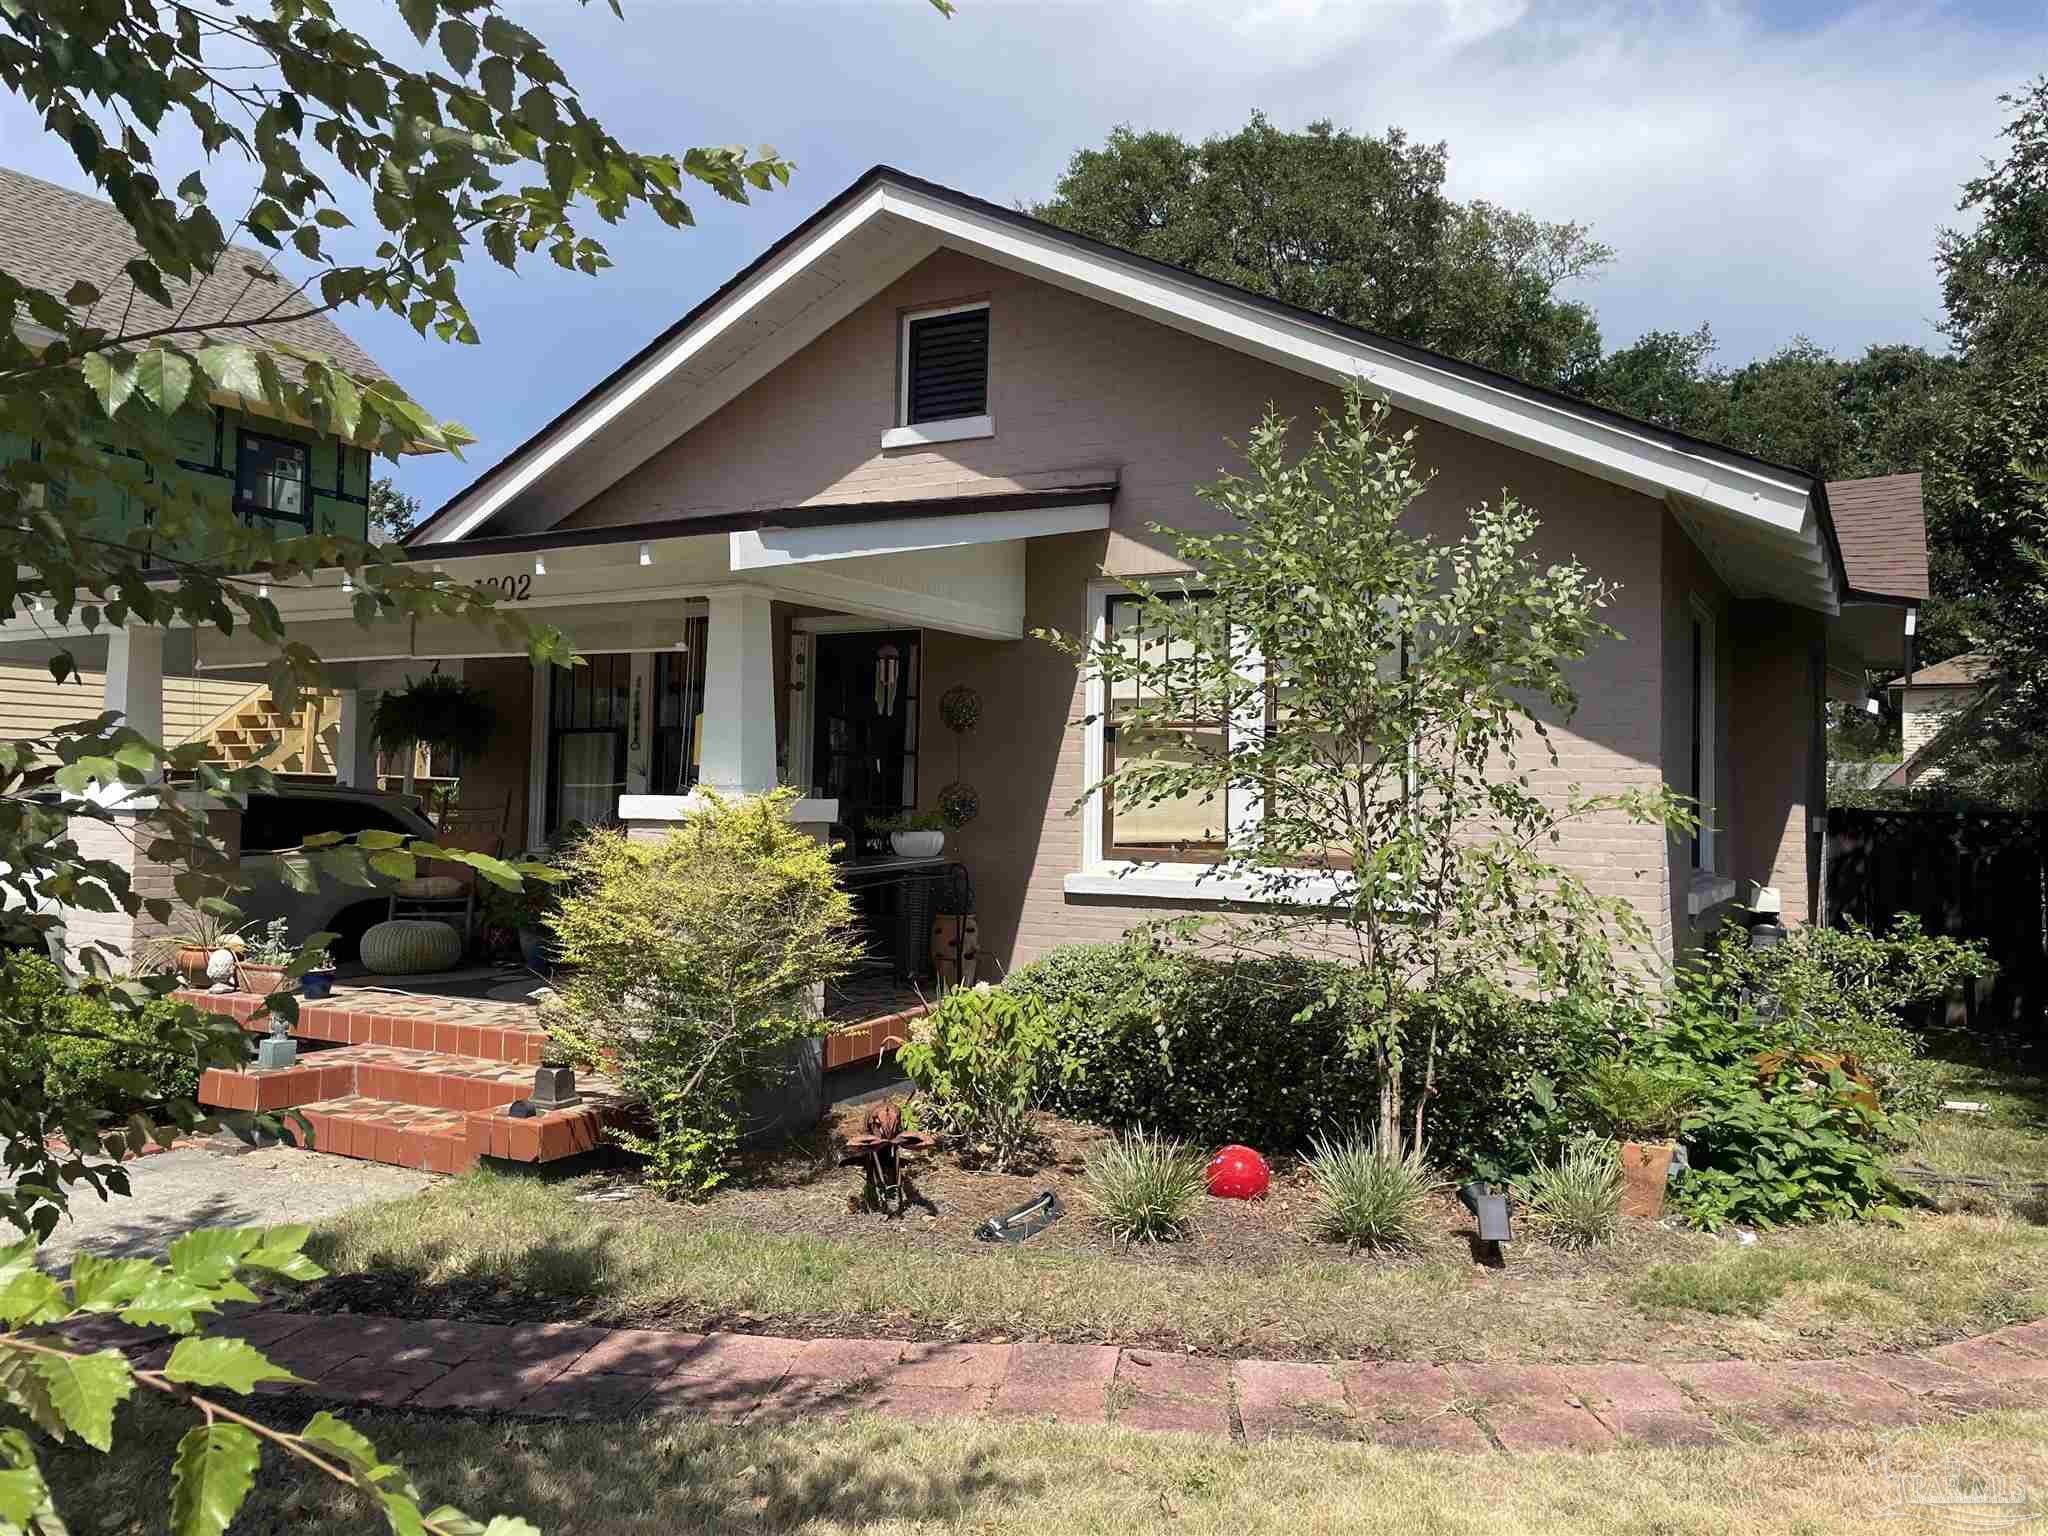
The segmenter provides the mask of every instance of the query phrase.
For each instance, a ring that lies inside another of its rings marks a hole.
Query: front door
[[[839,800],[839,823],[858,852],[880,851],[887,843],[867,830],[869,818],[892,815],[916,803],[917,703],[919,680],[919,633],[905,632],[823,633],[816,637],[812,670],[812,781],[815,794]]]

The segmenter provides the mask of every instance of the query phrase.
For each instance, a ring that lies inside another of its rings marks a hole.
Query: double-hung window
[[[1235,786],[1218,793],[1191,793],[1149,805],[1113,805],[1110,793],[1098,796],[1103,857],[1111,860],[1213,863],[1225,856],[1229,829],[1242,823],[1249,808]],[[1140,761],[1177,764],[1221,760],[1229,751],[1229,721],[1222,719],[1152,720],[1142,726],[1124,723],[1133,710],[1146,703],[1139,681],[1124,679],[1107,684],[1101,726],[1104,776]],[[1127,655],[1155,664],[1187,660],[1186,643],[1147,625],[1148,605],[1134,596],[1119,594],[1106,598],[1106,632]],[[1172,595],[1172,601],[1200,602],[1204,594]]]
[[[304,443],[244,429],[239,434],[238,462],[236,466],[236,509],[252,527],[258,519],[296,522],[310,529],[310,450]]]

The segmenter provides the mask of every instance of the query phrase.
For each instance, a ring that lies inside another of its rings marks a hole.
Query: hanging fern
[[[496,712],[486,692],[459,679],[437,673],[409,680],[403,689],[382,693],[374,711],[373,732],[378,746],[387,751],[401,751],[422,743],[434,748],[451,748],[465,755],[480,752],[488,742],[496,722]]]

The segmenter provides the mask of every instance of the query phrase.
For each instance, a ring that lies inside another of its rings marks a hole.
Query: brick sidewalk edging
[[[2048,1320],[1913,1353],[1762,1363],[1731,1360],[1673,1364],[1503,1365],[1372,1362],[1337,1364],[1212,1359],[1137,1348],[1053,1343],[963,1344],[612,1329],[566,1324],[512,1326],[260,1309],[222,1321],[212,1331],[245,1338],[308,1382],[260,1387],[386,1408],[461,1410],[543,1418],[606,1418],[673,1412],[746,1425],[870,1412],[913,1423],[942,1417],[1047,1418],[1066,1423],[1205,1433],[1249,1443],[1296,1435],[1458,1451],[1600,1450],[1625,1442],[1659,1445],[1709,1444],[1742,1424],[1764,1431],[1928,1424],[1987,1409],[2048,1406]],[[172,1343],[98,1319],[70,1332],[77,1342],[121,1343],[140,1365],[160,1365]]]

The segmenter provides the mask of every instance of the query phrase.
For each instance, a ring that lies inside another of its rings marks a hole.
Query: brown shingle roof
[[[1890,689],[1904,687],[1976,686],[1991,674],[1993,661],[1986,653],[1963,653],[1924,667],[1906,676],[1895,679],[1887,685]]]
[[[1851,588],[1862,594],[1925,600],[1929,595],[1925,523],[1921,474],[1913,473],[1828,482],[1828,502]]]
[[[122,214],[110,203],[0,166],[0,270],[60,298],[79,279],[91,283],[103,295],[88,319],[103,328],[135,332],[173,323],[182,308],[184,323],[247,319],[263,314],[291,292],[289,283],[252,282],[244,269],[250,265],[276,271],[263,252],[232,245],[187,308],[188,284],[166,282],[175,305],[170,311],[134,290],[123,266],[142,252]],[[390,376],[326,314],[267,326],[259,334],[331,355],[345,370],[380,377]],[[299,310],[305,303],[293,298],[286,307]]]

